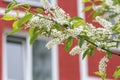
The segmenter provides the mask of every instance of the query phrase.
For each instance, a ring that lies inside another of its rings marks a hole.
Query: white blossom
[[[94,5],[92,6],[93,10],[106,10],[100,5],[96,6]]]
[[[110,22],[98,16],[97,15],[96,20],[97,22],[101,24],[104,28],[108,29],[113,26]]]
[[[52,11],[51,12],[55,18],[54,19],[55,21],[62,25],[65,24],[69,24],[69,22],[70,16],[66,13],[65,12],[65,11],[58,6],[53,7],[54,10]]]
[[[106,5],[108,5],[110,7],[114,6],[113,5],[113,0],[105,0]]]
[[[107,56],[105,56],[100,60],[99,65],[99,71],[101,75],[105,73],[106,71],[107,64],[106,64],[109,60]]]
[[[46,46],[49,50],[52,46],[59,44],[60,44],[60,42],[58,38],[54,38],[56,39],[53,39],[46,44]]]
[[[62,31],[58,31],[57,29],[52,29],[52,31],[51,35],[55,37],[58,37],[62,35]]]
[[[87,46],[86,42],[84,42],[81,48],[79,46],[75,46],[74,49],[73,47],[69,54],[72,55],[77,55],[75,54],[84,53],[88,48],[88,44]]]
[[[74,37],[78,36],[83,29],[81,28],[76,28],[72,29],[68,28],[70,29],[66,29],[67,34],[70,36]]]
[[[116,6],[112,9],[114,12],[119,14],[120,12],[120,5],[116,4],[118,5],[114,5]]]
[[[37,15],[34,15],[27,24],[28,27],[37,27],[42,28],[43,27],[47,27],[47,29],[50,29],[53,24],[54,26],[54,22],[50,21],[52,20],[46,19],[48,18],[40,14]]]

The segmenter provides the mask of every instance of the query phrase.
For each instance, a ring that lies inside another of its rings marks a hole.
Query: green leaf
[[[106,76],[106,73],[102,74],[101,75],[102,80],[105,80]]]
[[[95,71],[95,75],[99,76],[103,79],[101,80],[105,80],[106,76],[106,73],[100,74],[100,72],[98,70],[96,73]]]
[[[29,35],[31,38],[34,34],[34,31],[35,27],[30,27],[29,31]]]
[[[84,20],[82,18],[78,17],[74,17],[70,19],[70,22],[73,27],[76,28],[80,26],[85,26],[86,24]]]
[[[5,10],[5,14],[6,14],[14,8],[14,7],[17,3],[18,2],[14,1],[10,3],[9,3],[6,9]]]
[[[120,66],[118,66],[113,75],[115,78],[120,78]]]
[[[44,12],[43,9],[39,8],[36,8],[35,10],[40,13],[43,13]]]
[[[95,18],[95,17],[100,15],[101,14],[100,11],[102,10],[96,10],[92,12],[92,17]]]
[[[92,1],[90,0],[82,0],[83,3],[90,2]]]
[[[98,71],[97,71],[93,73],[96,74],[94,75],[101,76],[100,72]]]
[[[112,28],[113,32],[118,33],[120,33],[120,26],[119,28],[120,21],[119,21],[117,22],[116,22]]]
[[[15,33],[16,32],[20,31],[21,29],[18,25],[18,21],[15,21],[12,26],[13,29],[12,30],[9,34],[10,34],[10,35]]]
[[[85,40],[85,37],[83,36],[81,36],[79,40],[80,40],[79,43],[79,47],[81,48]]]
[[[81,11],[85,12],[88,11],[92,9],[92,6],[88,6],[86,7]]]
[[[94,53],[94,47],[93,45],[90,49],[89,47],[89,55],[93,55]]]
[[[87,49],[83,54],[82,59],[84,59],[89,53],[89,49]]]
[[[120,0],[113,0],[113,4],[116,5],[116,4],[120,4]]]
[[[30,44],[31,44],[36,40],[39,35],[40,34],[36,32],[30,39]]]
[[[54,28],[58,30],[62,30],[62,28],[59,24],[55,24],[55,26],[54,24],[52,28]]]
[[[109,58],[113,57],[112,56],[112,53],[107,51],[106,53]]]
[[[2,17],[2,20],[6,20],[7,21],[12,20],[16,20],[16,17],[14,16],[8,15],[6,15]]]
[[[65,50],[68,51],[72,45],[73,41],[73,38],[71,37],[69,37],[66,42],[65,46]]]
[[[18,25],[19,26],[20,26],[25,23],[32,18],[33,15],[31,14],[27,14],[19,20]]]
[[[30,9],[30,5],[28,4],[23,4],[25,3],[19,4],[18,5],[16,1],[13,2],[11,2],[7,7],[5,11],[5,15],[6,14],[12,10],[13,9],[23,7],[27,7],[26,10],[29,10]]]
[[[116,13],[113,14],[108,17],[111,19],[119,15]]]
[[[31,44],[36,40],[39,35],[39,32],[37,32],[39,28],[37,27],[30,27],[29,32],[30,40],[30,44]]]

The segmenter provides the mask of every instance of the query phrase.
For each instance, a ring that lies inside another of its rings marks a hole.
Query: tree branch
[[[109,50],[103,47],[99,48],[101,49],[111,53],[115,55],[120,56],[120,54],[116,53],[117,51],[116,52],[111,50]],[[90,43],[96,47],[98,47],[98,45],[91,41],[87,38],[85,38],[86,41]],[[80,35],[77,37],[80,38],[82,36]]]

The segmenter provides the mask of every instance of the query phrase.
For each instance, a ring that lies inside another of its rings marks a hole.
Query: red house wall
[[[79,56],[78,55],[76,56],[71,56],[66,52],[64,51],[64,47],[65,46],[61,45],[59,47],[59,70],[60,74],[59,72],[60,76],[59,74],[60,80],[80,80],[80,76],[79,67],[80,66],[79,63]],[[77,16],[77,0],[58,0],[58,5],[68,13],[69,13],[71,17],[76,16]],[[74,44],[76,44],[76,41],[74,41]]]

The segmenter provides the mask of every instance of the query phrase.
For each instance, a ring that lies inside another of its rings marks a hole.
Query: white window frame
[[[31,56],[32,58],[31,51],[31,46],[27,43],[29,43],[28,39],[30,38],[26,37],[27,35],[28,34],[24,33],[19,32],[21,33],[17,33],[13,36],[23,37],[26,38],[26,43],[25,41],[24,48],[25,48],[23,54],[24,61],[23,59],[24,63],[23,66],[24,70],[23,68],[24,72],[23,70],[24,74],[24,80],[32,80],[32,71],[31,73],[32,69],[31,71],[32,67],[32,63],[31,65],[32,60]],[[6,59],[7,61],[6,52],[6,48],[7,44],[6,39],[7,41],[7,36],[8,32],[11,32],[9,30],[5,30],[2,36],[3,41],[2,44],[3,50],[2,48],[3,52],[1,53],[3,53],[2,57],[3,55],[2,59],[3,58],[2,62],[3,60],[2,69],[3,67],[2,71],[3,69],[2,74],[3,75],[2,80],[7,80],[7,63]]]
[[[92,80],[101,80],[101,78],[95,77],[93,76],[89,76],[88,71],[89,68],[87,67],[89,67],[88,62],[88,57],[86,57],[83,61],[82,57],[82,54],[80,54],[79,57],[80,69],[79,68],[80,72],[80,80],[89,80],[87,79]],[[77,0],[77,9],[78,13],[77,11],[78,16],[79,16],[85,19],[85,16],[83,12],[82,11],[84,7],[84,3],[83,5],[82,0]],[[108,80],[113,80],[111,79],[105,79]]]
[[[39,2],[33,1],[35,0],[32,1],[20,0],[16,2],[22,3],[25,3],[29,4],[33,6],[40,7],[42,7],[42,2],[41,1]],[[51,0],[51,5],[54,6],[57,4],[57,0]],[[5,0],[3,1],[10,2],[14,0],[12,0]]]

